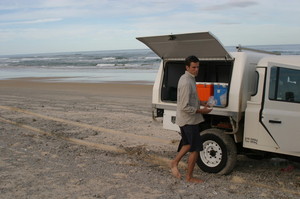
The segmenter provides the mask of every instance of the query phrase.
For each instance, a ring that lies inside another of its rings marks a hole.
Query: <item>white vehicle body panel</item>
[[[266,151],[298,156],[300,156],[300,147],[299,143],[300,139],[300,103],[289,102],[285,101],[270,99],[270,92],[271,67],[279,67],[283,69],[291,69],[300,73],[300,56],[281,56],[279,57],[267,57],[261,60],[258,64],[259,66],[258,71],[261,73],[258,90],[263,91],[263,86],[265,86],[265,93],[260,92],[253,96],[249,102],[248,100],[245,121],[244,141],[243,144],[244,147]],[[300,84],[300,81],[292,81],[287,79],[286,83],[295,84]],[[266,78],[264,83],[263,78],[266,72]],[[298,80],[300,80],[299,76]]]
[[[170,110],[166,110],[164,111],[163,122],[163,128],[170,130],[176,131],[178,132],[180,131],[179,126],[175,123],[176,115],[176,111]]]

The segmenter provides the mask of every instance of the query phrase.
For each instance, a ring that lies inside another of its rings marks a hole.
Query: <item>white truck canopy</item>
[[[230,60],[232,59],[231,55],[227,52],[221,43],[209,32],[200,32],[198,33],[180,34],[156,36],[148,37],[138,37],[137,40],[141,41],[160,57],[163,59],[185,59],[187,56],[194,55],[201,59],[213,59]]]

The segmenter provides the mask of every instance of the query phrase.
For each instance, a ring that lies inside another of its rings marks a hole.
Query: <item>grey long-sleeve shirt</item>
[[[180,78],[178,83],[177,96],[177,107],[176,118],[176,122],[180,127],[188,124],[192,125],[194,124],[198,124],[204,121],[202,114],[198,113],[196,113],[196,110],[200,108],[200,103],[197,92],[196,86],[195,77],[187,71],[185,71],[185,75],[184,73]]]

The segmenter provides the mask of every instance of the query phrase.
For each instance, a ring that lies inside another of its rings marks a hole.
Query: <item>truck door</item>
[[[261,112],[261,122],[265,128],[274,140],[278,145],[280,151],[284,153],[295,152],[300,152],[300,144],[299,146],[300,138],[300,67],[282,65],[278,64],[270,64],[268,68],[267,79],[265,86],[265,92],[263,109]]]

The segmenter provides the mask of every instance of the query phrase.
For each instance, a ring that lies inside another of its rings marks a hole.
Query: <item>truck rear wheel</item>
[[[200,156],[197,161],[197,164],[202,171],[212,173],[216,173],[224,175],[229,174],[233,169],[236,163],[237,153],[236,145],[233,140],[230,136],[225,134],[222,130],[216,129],[208,129],[200,133],[203,143],[203,151],[200,151]]]

